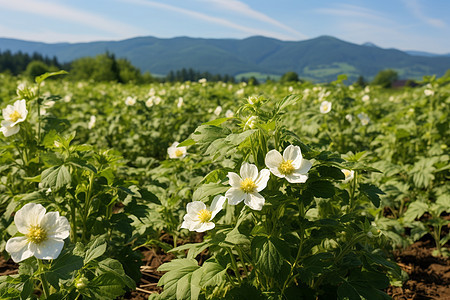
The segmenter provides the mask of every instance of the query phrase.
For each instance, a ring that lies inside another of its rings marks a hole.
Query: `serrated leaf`
[[[404,215],[404,221],[409,223],[410,222],[414,221],[416,218],[420,218],[423,214],[429,210],[427,203],[419,201],[414,201],[416,202],[413,202],[409,205],[407,210]]]
[[[311,192],[315,197],[325,198],[329,198],[333,197],[335,193],[335,189],[334,184],[330,182],[325,180],[322,180],[318,181],[313,181],[309,183],[308,182],[308,186],[307,190]]]
[[[361,184],[360,187],[360,192],[364,195],[372,202],[375,207],[379,207],[380,203],[380,199],[379,195],[381,194],[385,194],[384,192],[379,189],[379,188],[372,184]]]
[[[44,187],[49,187],[56,191],[65,186],[71,183],[71,176],[66,166],[64,165],[60,165],[62,166],[57,166],[51,167],[43,171],[41,175],[41,182]]]
[[[74,255],[70,252],[66,252],[60,255],[52,264],[50,269],[46,272],[44,274],[47,280],[55,289],[59,290],[59,279],[65,280],[71,278],[73,273],[83,267],[83,258],[80,256]]]
[[[107,245],[105,240],[100,238],[99,238],[95,240],[94,240],[90,246],[86,251],[84,260],[84,264],[88,264],[91,261],[99,257],[105,253]]]
[[[98,267],[101,272],[112,274],[121,280],[123,284],[125,284],[128,288],[133,289],[135,288],[135,283],[130,277],[125,274],[122,264],[117,260],[110,258],[108,258],[103,260],[98,263]]]
[[[257,236],[252,240],[251,247],[252,251],[252,255],[255,261],[255,264],[261,271],[270,276],[273,276],[280,271],[283,261],[283,256],[277,248],[276,244],[272,240],[272,239],[265,236]]]
[[[195,141],[192,139],[188,139],[178,144],[177,147],[181,147],[190,146],[195,144]]]

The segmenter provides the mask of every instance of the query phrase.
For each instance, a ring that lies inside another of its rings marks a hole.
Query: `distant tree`
[[[38,60],[34,60],[29,63],[25,71],[25,75],[30,78],[33,79],[38,76],[50,71],[50,67],[46,64],[43,62]]]
[[[372,84],[377,85],[379,85],[384,88],[389,88],[393,85],[391,84],[398,79],[398,73],[394,70],[390,69],[386,69],[381,71],[377,74],[372,82]]]
[[[259,83],[259,82],[256,77],[252,76],[248,79],[248,84],[251,85],[255,86],[260,84]]]
[[[83,57],[72,62],[70,76],[75,80],[93,80],[99,82],[107,82],[112,81],[124,83],[133,82],[138,83],[143,82],[143,78],[139,69],[135,67],[127,60],[122,58],[120,59],[116,59],[115,55],[108,52],[101,54],[94,57]],[[149,80],[148,75],[145,80]]]
[[[292,71],[289,71],[282,75],[282,77],[280,79],[281,82],[296,82],[300,81],[299,77],[297,73]]]
[[[361,74],[356,81],[355,84],[356,85],[361,87],[365,87],[367,84],[366,80],[365,79]]]

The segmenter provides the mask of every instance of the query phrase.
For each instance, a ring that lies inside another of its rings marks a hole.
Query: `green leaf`
[[[98,238],[92,242],[87,246],[89,247],[86,252],[85,254],[84,263],[86,265],[91,261],[99,257],[105,253],[107,245],[105,240],[101,238]]]
[[[107,300],[114,299],[124,294],[125,290],[123,289],[123,285],[119,278],[110,273],[106,273],[99,276],[97,276],[92,280],[91,280],[86,288],[80,291],[82,294],[95,299]]]
[[[39,84],[40,83],[44,81],[46,79],[50,77],[59,75],[68,74],[68,72],[63,70],[59,70],[61,71],[53,72],[48,72],[36,77],[35,78],[35,82]]]
[[[269,238],[265,236],[256,236],[251,243],[252,255],[255,261],[255,264],[261,271],[270,276],[273,276],[279,272],[281,268],[283,261],[283,256],[277,247],[279,243],[274,243],[273,238]]]
[[[318,181],[312,181],[308,183],[308,190],[316,197],[325,198],[329,198],[333,197],[335,193],[335,189],[334,184],[330,182],[325,180],[320,180]]]
[[[321,166],[317,167],[317,169],[318,172],[320,177],[323,178],[329,178],[339,180],[344,180],[345,178],[345,176],[343,172],[339,168],[331,166]]]
[[[97,173],[97,169],[91,164],[90,164],[86,161],[82,159],[74,157],[72,157],[68,159],[67,162],[68,163],[77,167],[82,168],[86,170],[90,171],[94,173]]]
[[[200,268],[196,260],[194,259],[176,259],[162,265],[158,269],[158,271],[169,271],[161,277],[158,283],[158,286],[164,285],[163,293],[161,293],[161,299],[190,299],[192,285],[191,287],[193,273]],[[194,293],[198,286],[194,286]],[[197,283],[195,279],[194,284]],[[182,298],[178,298],[179,295]]]
[[[66,166],[62,165],[57,167],[58,166],[51,167],[43,171],[41,175],[41,182],[44,187],[49,187],[56,191],[65,186],[71,183],[71,176]]]
[[[276,108],[276,115],[288,106],[293,104],[301,100],[301,96],[299,95],[294,94],[287,96],[277,103]]]
[[[83,267],[83,259],[81,256],[75,255],[69,252],[65,252],[55,259],[51,265],[50,269],[46,272],[44,274],[47,280],[53,287],[59,291],[59,279],[66,280],[72,278],[75,272]]]
[[[202,185],[196,189],[192,197],[192,201],[201,201],[205,199],[210,196],[217,195],[223,193],[228,190],[231,186],[226,186],[220,183],[208,183]]]
[[[404,221],[409,223],[410,222],[414,221],[416,218],[420,218],[423,214],[429,210],[427,203],[419,201],[414,201],[416,202],[413,202],[409,205],[407,210],[404,215]]]
[[[379,189],[379,188],[372,184],[360,184],[360,192],[372,202],[374,206],[379,207],[380,203],[380,197],[377,195],[381,194],[385,194],[384,192]]]
[[[192,139],[188,139],[178,144],[177,147],[190,146],[195,144],[195,141]]]
[[[211,125],[218,126],[230,119],[232,118],[219,118],[202,124],[203,125]]]
[[[200,286],[203,288],[209,286],[219,286],[225,282],[226,278],[225,279],[227,269],[218,263],[214,262],[210,262],[206,261],[203,265],[201,269],[202,271],[202,277],[200,282]]]
[[[125,274],[122,264],[117,260],[110,258],[108,258],[103,260],[98,263],[98,268],[100,272],[112,274],[121,280],[124,285],[131,289],[135,289],[135,283],[130,277]]]

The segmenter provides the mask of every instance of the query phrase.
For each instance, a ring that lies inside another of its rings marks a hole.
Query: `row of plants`
[[[175,255],[176,259],[159,267],[164,273],[158,284],[164,288],[160,295],[152,295],[151,299],[206,299],[251,297],[255,299],[311,299],[320,298],[379,299],[390,298],[382,291],[390,284],[398,284],[405,276],[390,258],[392,248],[406,246],[429,232],[436,241],[436,255],[447,255],[448,235],[442,234],[450,204],[449,190],[448,121],[449,88],[437,78],[425,78],[421,87],[396,91],[382,89],[375,86],[363,88],[344,85],[345,77],[326,85],[268,83],[258,86],[201,81],[170,84],[129,85],[57,80],[45,81],[47,77],[64,76],[64,71],[37,76],[35,83],[25,83],[6,75],[1,76],[0,98],[4,108],[0,143],[2,163],[0,209],[0,251],[20,264],[18,275],[0,277],[0,299],[26,299],[30,297],[46,299],[113,299],[133,290],[140,277],[141,248],[157,248]],[[188,243],[198,232],[207,232],[201,243]],[[169,233],[174,243],[168,244],[160,238]],[[199,255],[207,257],[199,265]]]

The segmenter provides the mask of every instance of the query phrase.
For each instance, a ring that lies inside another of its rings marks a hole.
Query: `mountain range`
[[[121,58],[126,58],[143,72],[148,71],[153,74],[165,75],[172,70],[179,70],[183,68],[191,68],[197,71],[207,71],[213,74],[226,74],[237,76],[256,74],[264,77],[281,75],[288,71],[294,71],[302,78],[318,82],[335,80],[338,74],[347,74],[350,81],[355,80],[361,75],[370,80],[381,70],[390,68],[397,71],[401,79],[421,79],[425,75],[433,75],[442,76],[450,67],[450,55],[442,55],[413,51],[406,52],[395,49],[383,49],[371,43],[360,45],[348,42],[329,36],[322,36],[312,39],[300,41],[285,41],[259,36],[243,39],[212,39],[181,37],[165,39],[153,37],[139,37],[118,41],[104,41],[81,43],[57,43],[53,44],[12,39],[0,38],[0,51],[5,51],[30,53],[36,52],[51,57],[56,56],[60,62],[69,62],[80,57],[97,55],[108,51]]]

